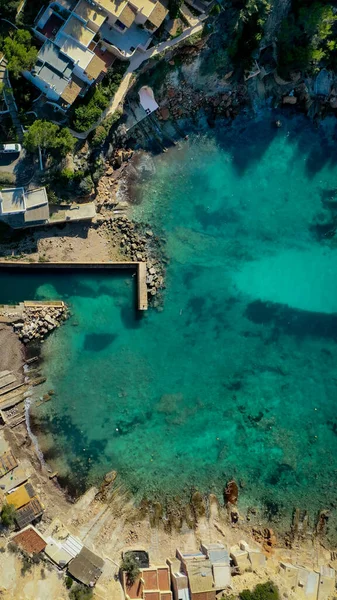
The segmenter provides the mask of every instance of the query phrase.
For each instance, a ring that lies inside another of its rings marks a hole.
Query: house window
[[[126,27],[122,22],[117,19],[115,23],[114,24],[117,28],[123,31],[127,28]]]

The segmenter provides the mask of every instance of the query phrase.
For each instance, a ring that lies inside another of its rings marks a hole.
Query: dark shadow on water
[[[132,306],[131,308],[128,304],[124,303],[121,308],[120,313],[123,324],[126,329],[137,329],[141,326],[144,316],[142,311],[134,311]]]
[[[236,211],[230,208],[226,208],[228,204],[228,197],[224,196],[222,200],[224,207],[218,210],[211,211],[207,209],[204,205],[195,205],[195,214],[196,218],[201,225],[203,229],[208,229],[209,227],[213,227],[217,229],[221,229],[224,225],[230,222],[237,222],[239,219],[238,215]]]
[[[256,300],[247,306],[245,313],[249,320],[257,324],[271,324],[283,333],[301,338],[311,337],[332,339],[337,342],[337,314],[330,314],[313,312],[291,308],[285,305],[268,302],[264,302],[260,300]]]
[[[83,349],[86,351],[99,352],[105,349],[115,341],[118,336],[115,334],[104,333],[100,334],[91,333],[93,334],[86,334],[83,345]]]
[[[234,168],[236,169],[239,175],[243,175],[247,169],[254,163],[259,162],[276,135],[280,135],[280,130],[276,127],[275,122],[278,117],[272,113],[268,112],[265,119],[257,121],[247,117],[239,117],[228,127],[219,126],[212,130],[216,138],[219,147],[231,154]]]
[[[297,154],[305,160],[306,171],[308,178],[312,178],[326,166],[332,167],[337,164],[337,122],[335,129],[331,128],[328,139],[323,125],[315,126],[309,118],[292,109],[282,109],[280,110],[265,111],[262,118],[254,119],[246,115],[240,115],[228,125],[221,122],[212,132],[215,137],[220,148],[231,154],[233,166],[237,171],[239,175],[243,175],[248,168],[261,160],[276,136],[286,136],[296,149]],[[277,128],[275,124],[276,120],[281,120],[282,128]]]

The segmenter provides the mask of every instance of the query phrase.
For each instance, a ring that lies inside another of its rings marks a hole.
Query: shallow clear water
[[[335,144],[327,139],[335,123],[329,122],[316,132],[304,118],[282,118],[283,129],[275,129],[271,113],[258,122],[235,121],[233,128],[196,137],[154,160],[157,173],[138,190],[143,201],[135,207],[135,217],[152,222],[167,238],[168,265],[163,313],[150,310],[141,318],[135,311],[135,279],[129,274],[38,274],[31,278],[1,275],[5,300],[63,297],[71,305],[73,317],[43,344],[47,388],[56,390],[51,401],[34,410],[34,424],[48,461],[78,488],[96,481],[107,471],[116,468],[122,481],[138,496],[187,494],[193,486],[201,490],[221,492],[227,480],[233,477],[241,482],[241,505],[263,504],[269,514],[289,515],[295,505],[314,511],[335,506],[336,495],[334,483],[337,467],[337,302],[336,279],[337,251],[332,238],[321,237],[314,221],[337,181]]]

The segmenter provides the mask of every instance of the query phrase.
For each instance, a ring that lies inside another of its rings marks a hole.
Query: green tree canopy
[[[65,156],[68,153],[73,151],[76,143],[76,139],[71,134],[68,128],[62,128],[55,124],[47,121],[36,120],[29,128],[24,137],[24,146],[28,152],[37,152],[39,146],[44,153],[53,152],[61,156]]]
[[[10,504],[4,504],[2,507],[0,517],[1,515],[1,522],[3,526],[8,527],[12,526],[14,524],[15,516],[16,511],[14,506]]]
[[[31,45],[32,37],[28,31],[21,29],[15,31],[14,36],[9,36],[4,39],[3,47],[3,51],[8,62],[8,70],[16,78],[25,70],[29,70],[36,62],[38,52],[36,47]]]

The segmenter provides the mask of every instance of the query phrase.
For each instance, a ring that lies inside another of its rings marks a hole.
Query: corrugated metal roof
[[[69,535],[65,542],[62,545],[63,549],[67,551],[71,556],[73,558],[74,558],[79,554],[83,547],[84,546],[82,542],[77,538],[71,535]]]
[[[44,509],[38,497],[36,496],[26,505],[16,511],[15,515],[15,519],[20,529],[24,527],[35,520],[42,514]]]

